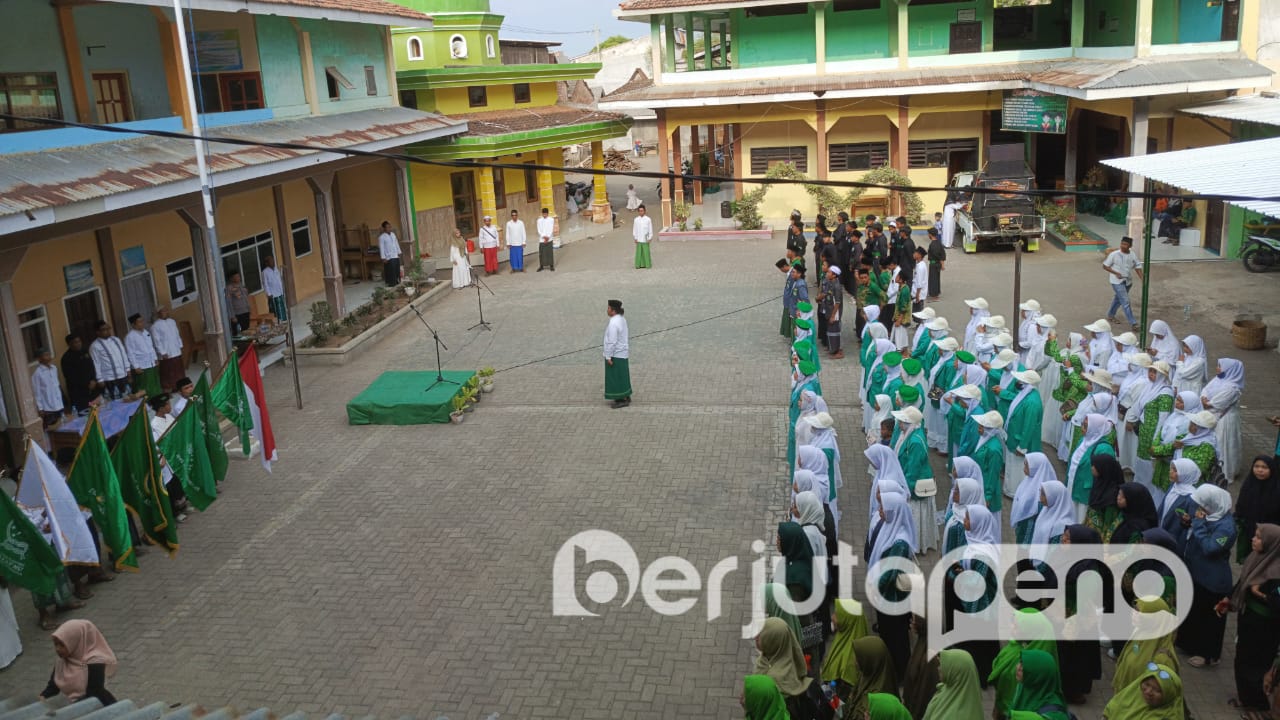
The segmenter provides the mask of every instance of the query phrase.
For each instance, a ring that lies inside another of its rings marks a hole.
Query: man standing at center
[[[607,304],[607,314],[609,318],[605,333],[603,345],[603,354],[605,361],[605,398],[614,401],[612,405],[614,409],[626,407],[630,404],[632,392],[628,363],[629,353],[629,334],[621,300],[610,299]]]
[[[519,272],[524,272],[524,248],[526,244],[526,229],[523,221],[519,219],[518,211],[511,210],[511,219],[506,225],[506,240],[509,250],[509,258],[512,273]]]
[[[100,320],[95,327],[97,337],[89,348],[97,376],[96,381],[103,388],[103,392],[110,400],[117,400],[131,393],[130,376],[132,368],[124,345],[121,340],[113,335],[110,324]]]
[[[539,271],[546,269],[555,270],[553,237],[555,229],[555,219],[549,215],[549,209],[544,207],[541,211],[541,217],[536,221],[536,226],[539,237]]]
[[[648,217],[645,206],[641,204],[637,210],[637,215],[633,222],[633,239],[636,247],[635,252],[635,269],[652,268],[650,249],[650,244],[653,234],[652,220]]]
[[[492,216],[484,215],[483,224],[479,231],[479,243],[483,256],[486,275],[491,275],[498,272],[498,252],[500,244],[498,230],[492,225],[493,220]]]
[[[1114,325],[1119,322],[1116,316],[1117,310],[1122,309],[1134,332],[1141,330],[1132,311],[1129,296],[1129,291],[1132,285],[1132,276],[1136,275],[1139,280],[1143,279],[1136,254],[1132,252],[1132,237],[1122,237],[1119,249],[1110,251],[1103,263],[1104,270],[1109,274],[1109,278],[1114,297],[1107,314],[1108,321]]]
[[[384,264],[384,284],[389,287],[396,285],[400,282],[400,260],[401,252],[399,243],[388,221],[383,221],[381,225],[381,233],[378,239],[380,256]]]

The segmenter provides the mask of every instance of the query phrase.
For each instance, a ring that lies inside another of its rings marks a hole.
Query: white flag
[[[272,469],[272,462],[277,459],[275,451],[268,457],[262,435],[262,424],[261,413],[257,404],[255,394],[247,383],[242,383],[247,399],[247,403],[253,423],[250,433],[251,437],[258,442],[263,467],[270,473]]]
[[[63,563],[99,565],[100,560],[96,540],[90,533],[79,505],[69,488],[65,479],[54,463],[37,443],[31,441],[24,469],[15,499],[19,505],[29,508],[44,508],[51,529],[54,547]]]

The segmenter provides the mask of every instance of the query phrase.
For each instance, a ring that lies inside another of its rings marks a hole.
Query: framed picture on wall
[[[146,263],[145,254],[143,246],[140,245],[120,250],[120,254],[121,275],[128,276],[146,270]]]
[[[64,278],[68,295],[76,294],[93,288],[95,284],[93,274],[92,263],[89,259],[81,262],[63,266]]]

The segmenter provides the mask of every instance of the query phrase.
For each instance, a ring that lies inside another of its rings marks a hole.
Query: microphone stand
[[[441,341],[438,334],[427,322],[417,307],[410,304],[407,306],[412,309],[415,314],[432,335],[436,346],[437,370],[437,378],[431,385],[425,388],[424,392],[428,392],[438,385],[446,383],[461,386],[461,383],[443,378],[440,351],[442,347],[446,350],[449,350]]]
[[[473,268],[472,277],[473,280],[472,285],[476,288],[477,296],[477,303],[479,311],[479,322],[469,328],[468,331],[481,327],[485,330],[492,331],[491,324],[484,319],[483,314],[483,308],[481,298],[481,287],[490,292],[491,295],[495,295],[488,285],[483,282]]]

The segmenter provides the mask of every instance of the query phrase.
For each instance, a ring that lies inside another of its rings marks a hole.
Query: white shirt
[[[1138,265],[1137,254],[1131,251],[1127,254],[1117,249],[1109,254],[1102,265],[1120,274],[1120,278],[1113,274],[1108,273],[1111,284],[1122,284],[1128,281],[1133,271]]]
[[[524,223],[518,220],[511,220],[506,223],[506,239],[508,246],[523,247],[526,243],[526,229]]]
[[[124,346],[120,339],[114,336],[104,338],[96,338],[90,346],[90,354],[95,366],[98,382],[106,382],[125,378],[132,368]]]
[[[481,248],[495,248],[499,247],[499,239],[497,229],[490,225],[483,225],[479,231],[479,243]]]
[[[182,411],[188,405],[189,401],[186,397],[182,396],[180,392],[175,392],[171,397],[171,416],[175,421]]]
[[[633,226],[633,239],[637,242],[647,243],[652,239],[653,231],[651,218],[646,215],[642,216],[638,216],[634,219]]]
[[[263,268],[261,272],[261,276],[263,288],[268,297],[280,297],[284,295],[284,291],[281,274],[275,267],[270,268]],[[381,239],[380,241],[380,250],[381,248]]]
[[[61,412],[64,408],[63,396],[56,365],[37,364],[31,379],[37,409],[43,413]]]
[[[125,339],[125,346],[127,350],[131,367],[138,369],[147,369],[153,367],[157,364],[157,353],[150,333],[146,330],[135,330],[129,331]]]
[[[625,359],[629,357],[629,335],[627,323],[623,315],[617,314],[610,317],[605,333],[603,345],[603,355],[606,359],[615,358],[621,358]]]
[[[175,422],[175,418],[171,415],[166,417],[156,416],[151,418],[151,427],[153,436],[157,441]]]
[[[401,254],[399,244],[394,233],[390,231],[380,234],[378,239],[379,245],[380,256],[383,261],[399,258]]]
[[[925,299],[928,286],[928,263],[925,261],[919,261],[914,265],[912,288],[912,294],[913,300],[920,301]]]
[[[163,359],[180,357],[183,346],[178,326],[174,318],[157,319],[151,326],[151,334],[157,354]]]
[[[539,217],[536,223],[537,231],[542,242],[550,242],[554,233],[555,223],[555,218],[549,217]]]

